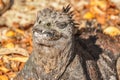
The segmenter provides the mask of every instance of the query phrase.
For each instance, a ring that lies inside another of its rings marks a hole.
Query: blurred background
[[[69,4],[71,5],[71,11],[73,11],[74,15],[73,17],[75,21],[80,25],[76,26],[78,30],[82,30],[81,29],[90,27],[94,28],[98,28],[100,27],[104,34],[112,37],[119,36],[120,34],[120,0],[0,0],[0,80],[10,80],[10,79],[15,77],[17,72],[19,72],[22,68],[27,60],[32,51],[32,36],[31,29],[35,22],[36,18],[37,11],[41,10],[45,8],[51,8],[55,10],[63,10],[61,9]]]

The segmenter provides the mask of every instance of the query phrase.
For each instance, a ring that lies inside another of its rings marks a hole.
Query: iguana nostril
[[[42,33],[43,30],[41,29],[36,28],[32,29],[33,34],[35,32]]]

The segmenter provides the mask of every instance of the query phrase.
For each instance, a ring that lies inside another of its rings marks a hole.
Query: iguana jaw
[[[58,32],[54,30],[43,30],[45,31],[38,29],[40,30],[36,29],[33,29],[33,36],[34,38],[33,39],[35,44],[47,46],[54,46],[55,45],[62,40],[65,41],[63,40],[68,39],[68,37],[64,35],[63,37],[63,34]]]

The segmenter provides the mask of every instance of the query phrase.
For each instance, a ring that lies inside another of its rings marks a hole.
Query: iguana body
[[[32,54],[22,70],[14,80],[117,80],[117,76],[115,66],[115,61],[117,60],[112,60],[110,56],[113,52],[109,54],[104,53],[106,46],[103,47],[99,42],[101,41],[102,37],[100,37],[99,38],[100,34],[96,35],[97,34],[82,33],[81,36],[77,35],[74,34],[74,28],[75,24],[71,14],[69,11],[70,7],[68,5],[67,8],[63,8],[63,12],[59,12],[51,9],[45,9],[39,12],[38,13],[37,20],[33,27],[33,38],[34,50]],[[109,50],[111,48],[109,48],[105,50]],[[109,46],[110,43],[106,44]],[[115,59],[117,58],[112,57]],[[105,41],[102,42],[105,43]],[[104,62],[103,64],[101,63]],[[97,38],[98,35],[98,39]]]

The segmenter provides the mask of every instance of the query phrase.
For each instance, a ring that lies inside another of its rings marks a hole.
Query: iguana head
[[[47,9],[43,9],[43,10],[38,12],[37,19],[33,27],[33,39],[34,43],[40,44],[43,45],[47,45],[49,46],[54,45],[61,40],[63,41],[71,38],[72,34],[73,36],[74,23],[72,19],[72,17],[69,11],[70,7],[68,5],[65,9],[64,7],[62,12],[61,10],[61,12],[46,8]]]
[[[45,72],[45,73],[50,74],[48,75],[57,79],[50,79],[53,80],[57,80],[58,76],[59,78],[65,70],[66,66],[72,61],[75,55],[74,53],[73,55],[74,49],[74,31],[73,33],[75,24],[72,18],[72,16],[69,11],[70,7],[68,5],[65,9],[64,7],[62,12],[50,9],[48,9],[48,8],[38,12],[38,14],[36,22],[33,27],[33,39],[34,51],[33,51],[35,54],[33,59],[38,60],[36,64],[37,64],[42,67]],[[55,73],[52,73],[53,72]]]

